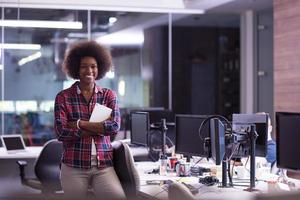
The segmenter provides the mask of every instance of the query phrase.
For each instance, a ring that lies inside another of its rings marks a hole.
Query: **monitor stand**
[[[244,190],[247,191],[251,192],[256,191],[260,191],[257,189],[255,189],[255,152],[256,140],[258,136],[258,133],[257,135],[255,125],[251,125],[250,128],[250,133],[249,131],[250,136],[250,140],[251,146],[250,151],[250,187]]]

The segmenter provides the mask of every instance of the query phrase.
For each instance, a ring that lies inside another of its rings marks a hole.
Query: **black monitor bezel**
[[[166,109],[162,110],[156,110],[152,109],[154,110],[143,110],[143,112],[148,112],[149,114],[149,120],[151,125],[159,124],[161,123],[161,119],[166,119],[166,122],[169,123],[173,123],[175,120],[175,115],[173,111],[171,110]],[[155,115],[155,119],[154,117]]]
[[[255,156],[260,157],[266,157],[267,153],[268,137],[268,130],[269,116],[267,113],[263,114],[240,114],[234,113],[232,116],[232,129],[234,129],[234,123],[235,115],[238,116],[245,118],[255,118],[255,116],[261,116],[265,115],[266,127],[265,134],[263,139],[264,143],[263,145],[256,143],[259,141],[256,141]],[[233,157],[234,158],[246,157],[250,155],[247,155],[251,153],[248,150],[246,154],[239,152],[238,154],[234,154]],[[248,124],[250,125],[251,123],[254,124],[258,122],[249,122]],[[248,119],[246,119],[249,121],[252,121]],[[250,149],[250,146],[249,147]]]
[[[210,120],[210,142],[211,144],[210,149],[211,153],[211,157],[214,161],[216,165],[218,165],[222,164],[226,151],[225,150],[226,146],[225,145],[225,126],[222,122],[222,121],[217,118],[213,118],[211,119]]]
[[[208,157],[210,155],[208,151],[204,154],[204,153],[202,154],[193,152],[181,151],[183,150],[178,150],[178,139],[177,135],[178,135],[177,131],[178,125],[177,121],[179,117],[190,118],[200,118],[204,120],[211,116],[209,115],[199,115],[181,114],[175,114],[175,152],[179,154],[183,154],[183,155],[191,157],[191,156]],[[199,138],[199,134],[198,133],[195,137],[195,138]],[[209,123],[207,123],[208,129],[209,131]],[[203,144],[198,144],[201,145],[205,145]],[[200,128],[200,123],[199,126]],[[209,133],[208,136],[209,138]]]
[[[149,117],[149,113],[148,112],[132,111],[134,112],[130,112],[130,140],[131,138],[130,143],[133,144],[141,146],[148,146],[148,138],[150,127]],[[146,143],[143,143],[138,141],[132,140],[132,114],[136,114],[145,115],[147,119],[146,128],[146,134],[145,132],[146,139]]]
[[[281,162],[280,154],[279,154],[281,146],[280,143],[281,139],[280,127],[279,118],[283,116],[299,116],[300,118],[300,113],[292,112],[277,112],[275,113],[276,123],[276,162],[277,162],[276,164],[278,168],[286,169],[299,172],[300,170],[300,163],[299,165],[299,169],[298,167],[288,166]],[[287,156],[289,156],[288,154]]]

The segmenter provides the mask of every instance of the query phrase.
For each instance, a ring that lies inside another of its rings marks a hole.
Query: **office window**
[[[61,70],[61,65],[64,55],[69,43],[79,40],[69,37],[69,34],[78,34],[87,32],[87,12],[78,10],[37,9],[21,8],[4,8],[4,23],[11,19],[10,24],[17,23],[14,27],[4,26],[3,28],[4,38],[2,42],[3,62],[2,68],[3,78],[3,87],[2,96],[4,104],[9,102],[9,106],[5,107],[1,110],[2,116],[0,120],[4,122],[1,126],[1,134],[22,134],[27,142],[26,138],[33,138],[27,145],[43,145],[46,141],[55,137],[53,126],[53,115],[53,104],[55,96],[63,87],[63,81],[67,79]],[[69,28],[67,23],[61,27],[52,27],[53,21],[64,22],[70,21],[82,23],[82,27],[78,28],[75,27]],[[36,20],[33,24],[26,26],[27,22],[22,20]],[[18,23],[22,25],[22,28]]]
[[[168,87],[167,73],[168,63],[160,58],[168,56],[168,49],[161,46],[161,41],[167,41],[167,32],[161,32],[162,29],[167,30],[168,14],[151,13],[100,11],[74,10],[26,8],[14,8],[4,7],[4,20],[13,20],[24,25],[24,20],[43,20],[42,27],[12,27],[6,26],[2,27],[4,36],[1,42],[2,51],[0,62],[1,99],[0,110],[1,114],[0,118],[1,134],[21,134],[26,138],[34,138],[26,145],[42,145],[48,140],[56,137],[53,128],[53,120],[54,98],[59,91],[68,87],[74,82],[61,71],[61,66],[65,52],[72,43],[79,40],[92,39],[104,44],[112,52],[114,68],[102,80],[98,81],[99,85],[113,89],[117,92],[119,101],[120,107],[142,107],[157,106],[168,107],[167,100],[162,101],[159,99],[167,99],[167,95],[156,86]],[[79,22],[83,25],[79,28],[67,28],[67,26],[51,28],[46,23],[50,21]],[[88,25],[88,19],[90,19],[90,25]]]
[[[111,51],[113,57],[114,65],[112,72],[103,79],[99,83],[117,91],[120,107],[140,107],[157,106],[168,107],[167,102],[158,100],[165,98],[167,93],[161,94],[161,89],[168,86],[167,73],[159,72],[169,68],[163,57],[167,58],[168,51],[162,43],[167,43],[167,33],[163,33],[161,30],[168,26],[168,14],[151,13],[125,12],[91,11],[91,38],[107,46]],[[161,88],[157,87],[159,85]]]

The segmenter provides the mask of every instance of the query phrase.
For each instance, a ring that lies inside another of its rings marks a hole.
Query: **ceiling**
[[[259,11],[263,10],[272,9],[273,7],[273,0],[234,0],[234,1],[211,8],[207,10],[207,13],[240,13],[244,12],[248,10]]]
[[[170,12],[177,13],[172,15],[172,22],[173,26],[201,26],[224,27],[239,27],[240,23],[240,13],[249,10],[258,11],[268,9],[272,9],[273,0],[120,0],[65,0],[56,2],[52,0],[1,0],[1,6],[5,6],[4,13],[5,19],[22,19],[80,21],[85,22],[82,30],[72,31],[72,34],[85,38],[87,37],[87,10],[91,10],[91,31],[93,34],[118,33],[122,34],[134,31],[142,31],[147,28],[157,25],[167,25],[169,21],[168,14]],[[15,30],[7,28],[5,32],[5,40],[12,43],[16,42],[16,38],[20,43],[54,44],[55,52],[64,51],[66,45],[74,40],[70,35],[70,30],[41,29],[37,30],[28,28]],[[110,16],[118,16],[119,20],[114,25],[109,27],[107,23]],[[17,51],[18,55],[14,51],[13,54],[21,58],[29,54],[24,51]],[[51,55],[51,51],[42,53]],[[201,14],[203,10],[206,14]],[[48,50],[43,47],[43,51]],[[33,8],[42,8],[40,9],[31,9]]]
[[[12,9],[6,8],[4,15],[6,19],[17,19],[17,15],[21,19],[52,20],[56,20],[87,21],[87,10],[92,9],[91,20],[91,32],[99,34],[110,32],[121,32],[141,30],[155,25],[168,24],[168,12],[173,11],[179,14],[174,14],[172,18],[172,22],[174,26],[201,26],[224,27],[239,27],[239,14],[247,10],[253,10],[257,11],[267,9],[272,9],[273,0],[121,0],[103,0],[99,1],[89,0],[67,0],[56,2],[52,0],[2,0],[2,5],[6,7],[13,7]],[[35,43],[48,43],[59,40],[64,37],[70,31],[59,30],[59,34],[54,30],[41,30],[37,31],[26,29],[28,31],[34,31]],[[111,27],[107,26],[109,16],[120,16],[121,20]],[[87,28],[86,26],[80,31],[74,31],[73,34],[82,35],[86,38]],[[48,8],[41,12],[31,8]],[[204,10],[205,14],[200,14],[199,10]],[[17,34],[22,35],[23,28]],[[132,12],[126,12],[123,10],[132,10]],[[61,9],[53,11],[51,8],[56,9]],[[153,9],[157,12],[152,14]],[[19,37],[15,34],[14,38]],[[104,13],[100,10],[106,10]]]
[[[104,10],[146,12],[157,12],[166,13],[170,12],[185,13],[199,13],[203,11],[208,12],[241,12],[249,9],[258,10],[272,7],[273,0],[121,0],[103,0],[99,1],[91,0],[66,0],[62,1],[44,0],[43,1],[37,0],[2,0],[2,5],[6,7],[16,7],[39,8],[50,8],[71,9],[90,10]]]

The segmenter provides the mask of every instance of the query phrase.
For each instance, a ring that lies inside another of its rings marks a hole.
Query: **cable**
[[[230,173],[230,167],[227,169],[227,170],[229,181],[229,185],[232,186],[233,184],[232,177]],[[228,162],[228,166],[230,166],[230,160],[228,161],[226,162]]]
[[[245,169],[250,173],[250,171],[251,170],[247,169],[247,164],[249,160],[250,156],[250,154],[247,158],[245,165]]]
[[[223,119],[230,128],[231,130],[232,128],[231,123],[224,117],[220,115],[213,115],[209,117],[202,121],[202,123],[201,123],[199,128],[198,131],[199,138],[202,140],[204,140],[204,138],[202,136],[201,132],[205,123],[207,123],[207,121],[214,118]]]
[[[167,189],[163,188],[164,186],[161,187],[162,190],[158,192],[154,195],[153,196],[154,198],[158,196],[160,194],[164,192],[168,192],[168,187]]]
[[[239,148],[240,146],[240,144],[239,144],[235,146],[234,149],[229,157],[229,159],[228,157],[225,161],[227,162],[231,160],[238,146]]]
[[[233,174],[236,160],[234,160],[231,172],[232,176]]]

